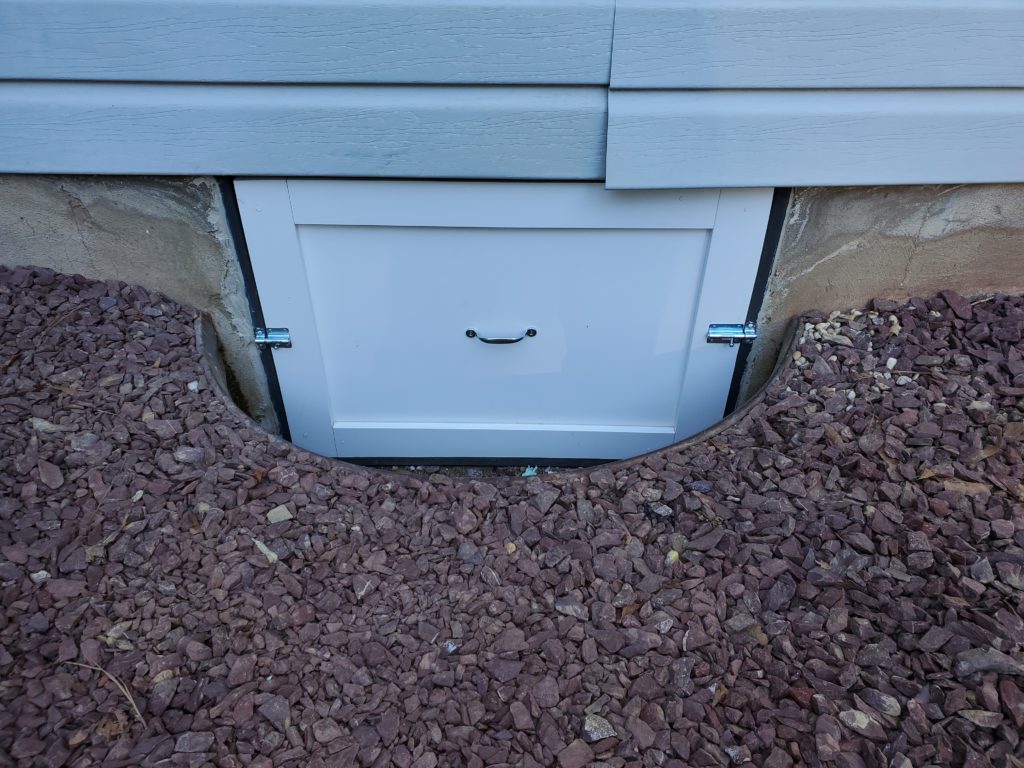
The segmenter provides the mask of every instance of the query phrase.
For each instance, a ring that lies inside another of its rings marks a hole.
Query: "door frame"
[[[293,334],[292,348],[273,353],[289,356],[276,366],[292,440],[304,448],[332,457],[340,454],[330,407],[329,389],[298,231],[299,225],[412,225],[408,215],[398,216],[402,194],[415,196],[419,184],[443,184],[472,193],[472,185],[512,185],[522,204],[534,210],[533,216],[552,214],[551,226],[565,226],[564,219],[575,214],[545,204],[546,191],[568,184],[597,188],[612,198],[627,194],[650,206],[665,196],[664,190],[651,193],[606,191],[599,182],[518,182],[279,179],[236,179],[235,188],[253,270],[263,294],[261,302],[267,312],[268,324],[303,328],[301,334]],[[772,188],[750,189],[676,190],[675,199],[693,202],[695,213],[672,222],[671,228],[708,230],[709,240],[696,296],[689,351],[685,360],[676,407],[675,432],[667,438],[665,429],[651,431],[674,443],[715,423],[724,414],[739,349],[704,342],[709,323],[743,322],[758,272],[773,194]],[[388,206],[360,194],[350,196],[343,207],[329,201],[328,191],[342,186],[387,191]],[[443,226],[450,207],[426,200],[415,213],[417,225]],[[430,445],[441,425],[423,425],[420,445]],[[633,455],[651,449],[641,440],[637,441]],[[288,318],[276,316],[273,307],[288,307]],[[691,402],[702,402],[700,415],[686,408]],[[501,219],[506,227],[510,214],[504,212]],[[546,226],[533,218],[530,227]],[[513,430],[508,432],[513,444],[517,443]]]

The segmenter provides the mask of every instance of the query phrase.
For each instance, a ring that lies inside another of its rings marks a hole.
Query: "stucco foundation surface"
[[[809,310],[834,310],[863,305],[875,296],[899,299],[930,295],[948,286],[967,296],[1024,290],[1024,185],[962,185],[956,186],[805,188],[793,191],[758,321],[760,334],[745,375],[742,398],[751,395],[770,373],[792,318]]]
[[[269,403],[266,376],[253,343],[253,331],[243,282],[226,221],[223,201],[214,179],[181,179],[20,176],[0,176],[0,265],[45,267],[101,280],[119,280],[148,287],[209,314],[218,332],[226,361],[233,371],[249,411],[267,428],[276,428],[276,418]]]

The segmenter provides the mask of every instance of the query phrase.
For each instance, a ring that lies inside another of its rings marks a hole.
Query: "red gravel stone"
[[[558,754],[558,765],[562,768],[583,768],[592,764],[594,757],[594,753],[590,746],[578,738],[572,742]]]
[[[0,753],[19,766],[219,764],[256,766],[572,766],[837,765],[1010,765],[1024,761],[1024,724],[1024,456],[1024,299],[1004,296],[972,304],[948,291],[937,298],[875,304],[886,314],[843,317],[824,339],[797,339],[777,377],[745,410],[705,437],[626,462],[533,478],[384,473],[316,457],[261,432],[224,397],[196,348],[193,313],[140,288],[37,271],[0,269]],[[125,683],[147,726],[106,675],[65,662],[99,665]],[[610,735],[583,741],[588,713]]]

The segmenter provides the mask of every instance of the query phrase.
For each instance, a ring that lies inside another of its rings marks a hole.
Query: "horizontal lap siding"
[[[599,180],[603,178],[614,0],[0,0],[0,173],[192,174]]]
[[[824,91],[615,91],[609,97],[607,187],[638,188],[965,183],[1024,181],[1024,90],[1001,90]]]
[[[618,89],[851,88],[1024,87],[1024,4],[1018,0],[719,0],[617,0],[611,86]]]
[[[638,188],[1015,182],[1024,180],[1024,6],[1018,0],[617,0],[610,89],[606,185],[611,188]]]
[[[105,84],[85,83],[0,83],[0,139],[2,171],[21,173],[150,174],[190,174],[471,178],[602,179],[604,174],[606,91],[602,88],[270,86]]]
[[[189,174],[599,180],[614,188],[946,183],[1024,181],[1020,157],[1024,62],[1024,2],[1017,0],[666,0],[51,0],[0,0],[0,173]]]
[[[0,0],[0,79],[74,80],[244,83],[248,82],[454,84],[558,84],[607,85],[609,76],[614,0],[235,0]]]

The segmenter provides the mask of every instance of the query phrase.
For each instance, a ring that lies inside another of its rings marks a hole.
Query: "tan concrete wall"
[[[760,337],[752,351],[740,400],[752,394],[771,372],[791,319],[807,311],[862,307],[875,297],[900,299],[933,294],[949,287],[966,296],[1024,291],[1024,185],[960,185],[948,186],[841,188],[806,188],[793,191],[766,296],[759,317]]]
[[[904,298],[952,287],[968,296],[1001,291],[1024,291],[1024,185],[954,186],[797,189],[793,192],[759,321],[761,335],[752,352],[740,399],[750,396],[771,372],[790,321],[802,312],[864,306],[872,297]],[[209,314],[252,414],[273,430],[275,426],[262,367],[252,341],[252,329],[241,277],[227,225],[223,203],[214,180],[105,177],[0,176],[0,264],[42,266],[99,279],[115,278],[155,289]]]
[[[235,374],[250,414],[270,429],[277,427],[269,399],[265,374],[252,341],[253,333],[240,270],[227,225],[222,199],[213,178],[181,179],[21,176],[0,174],[0,264],[44,267],[97,279],[118,279],[160,291],[176,301],[195,307],[210,315],[223,347],[225,360]]]

